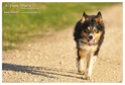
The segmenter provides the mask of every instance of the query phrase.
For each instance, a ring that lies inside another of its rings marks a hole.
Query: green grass
[[[2,3],[2,34],[3,50],[6,50],[14,47],[10,46],[7,46],[3,44],[6,43],[12,43],[17,44],[22,42],[27,41],[31,38],[35,36],[44,36],[44,35],[46,32],[54,30],[55,31],[61,30],[67,28],[68,26],[72,26],[81,18],[83,11],[89,12],[96,11],[100,11],[104,8],[108,6],[111,6],[117,3],[13,3],[4,3],[6,2]],[[27,5],[30,8],[39,8],[37,9],[21,9],[22,7],[26,8]],[[4,12],[9,12],[11,11],[20,12],[16,14],[14,13],[6,13]],[[20,13],[22,12],[39,12],[37,13]]]
[[[16,49],[16,47],[9,45],[8,46],[4,46],[2,49],[2,50],[7,51],[9,48],[9,50],[12,49]]]

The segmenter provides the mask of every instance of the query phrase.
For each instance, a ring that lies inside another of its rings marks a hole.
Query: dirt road
[[[3,51],[2,54],[2,82],[122,82],[123,75],[122,74],[122,68],[123,64],[122,59],[123,54],[122,56],[123,50],[122,52],[123,47],[122,34],[123,36],[122,28],[123,30],[122,23],[122,14],[123,8],[122,10],[122,5],[118,5],[102,10],[103,19],[106,27],[106,30],[105,39],[100,51],[98,60],[93,70],[92,80],[84,80],[82,79],[82,75],[77,74],[76,59],[76,52],[75,43],[73,40],[73,35],[72,37],[73,31],[73,26],[68,29],[66,29],[62,31],[56,32],[58,33],[48,35],[47,37],[36,39],[32,42],[28,43],[24,43],[20,45],[19,44],[19,49],[7,51]]]

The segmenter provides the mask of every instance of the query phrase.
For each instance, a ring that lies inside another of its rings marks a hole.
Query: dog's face
[[[101,13],[99,12],[98,11],[97,15],[87,15],[84,11],[83,17],[81,21],[82,26],[81,27],[82,31],[81,34],[83,41],[84,42],[85,42],[90,45],[93,45],[98,43],[101,37],[104,32],[104,25],[102,19]]]

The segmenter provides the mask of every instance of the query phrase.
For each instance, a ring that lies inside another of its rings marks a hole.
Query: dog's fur
[[[84,74],[85,78],[89,79],[91,78],[93,65],[95,62],[97,58],[99,50],[104,38],[105,30],[104,24],[102,18],[101,12],[98,12],[97,15],[87,15],[84,11],[82,19],[79,21],[77,23],[75,27],[74,34],[74,39],[76,42],[77,49],[77,53],[78,59],[77,57],[78,65],[78,71],[80,74]]]

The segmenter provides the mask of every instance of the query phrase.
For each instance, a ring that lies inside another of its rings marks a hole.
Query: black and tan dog
[[[78,70],[80,74],[84,74],[84,78],[89,79],[91,78],[92,73],[92,69],[95,62],[97,58],[99,50],[104,38],[105,30],[104,24],[102,18],[101,12],[98,12],[97,15],[87,15],[84,11],[82,19],[79,21],[77,23],[75,27],[74,34],[74,39],[76,42],[77,47],[77,51],[78,59],[77,57],[78,63]]]

